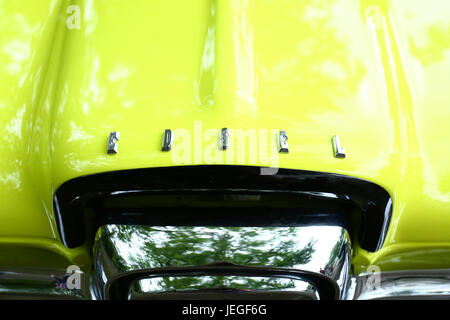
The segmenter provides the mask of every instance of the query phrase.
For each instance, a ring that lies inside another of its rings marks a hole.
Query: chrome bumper
[[[359,300],[377,299],[402,300],[409,300],[413,299],[418,300],[431,299],[433,300],[450,299],[450,269],[437,270],[411,270],[401,271],[383,272],[379,274],[362,274],[352,279],[352,286],[348,293],[348,299]]]
[[[89,287],[89,278],[80,276],[79,289],[67,289],[67,282],[68,276],[65,270],[54,269],[22,268],[12,269],[0,268],[0,300],[54,300],[67,299],[74,300],[91,298]]]
[[[356,300],[379,299],[450,299],[450,270],[409,270],[361,274],[355,277],[350,275],[351,242],[345,229],[338,227],[316,226],[298,227],[164,227],[106,225],[101,228],[95,246],[95,266],[92,272],[79,273],[79,288],[71,289],[68,284],[75,273],[67,274],[67,270],[39,269],[0,269],[0,299],[134,299],[243,300],[301,300],[324,299]]]
[[[337,299],[345,295],[348,287],[351,246],[347,232],[339,227],[316,226],[312,227],[161,227],[108,225],[101,228],[101,235],[95,246],[94,291],[98,299],[158,299],[162,298],[191,299],[201,298],[216,299]]]

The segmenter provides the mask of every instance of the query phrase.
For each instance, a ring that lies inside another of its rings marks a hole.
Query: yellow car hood
[[[433,7],[423,1],[345,0],[310,1],[284,0],[269,1],[251,0],[109,1],[33,1],[0,1],[0,20],[5,31],[0,34],[0,125],[0,188],[1,192],[0,235],[6,243],[23,242],[26,237],[38,245],[60,247],[52,206],[53,193],[65,181],[88,174],[125,169],[181,165],[232,164],[268,166],[345,174],[374,182],[387,190],[393,199],[394,209],[385,245],[381,251],[371,255],[356,250],[354,259],[362,265],[375,262],[392,268],[389,254],[407,252],[421,255],[429,248],[448,250],[450,242],[450,173],[448,144],[450,113],[450,94],[446,80],[450,66],[450,9],[447,0],[435,1]],[[218,152],[218,133],[221,128],[229,128],[232,136],[242,133],[257,137],[241,146],[237,143],[225,152]],[[175,146],[171,152],[161,152],[164,129],[175,130]],[[280,129],[288,133],[289,154],[277,154],[277,134]],[[337,133],[347,153],[346,159],[334,158],[331,139]],[[118,154],[107,154],[108,135],[114,131],[120,132]],[[436,258],[433,263],[450,265],[450,259],[443,261]]]

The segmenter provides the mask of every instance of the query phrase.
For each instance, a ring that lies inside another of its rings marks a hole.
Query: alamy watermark
[[[198,120],[194,122],[193,132],[187,129],[179,128],[173,130],[174,147],[171,151],[171,161],[176,165],[206,164],[211,165],[234,164],[242,164],[258,165],[262,167],[261,172],[262,175],[272,175],[277,173],[279,165],[279,154],[277,145],[279,130],[275,129],[229,129],[229,146],[224,151],[221,147],[221,130],[216,128],[212,129],[203,130],[203,122]]]
[[[56,287],[63,289],[74,290],[81,290],[81,282],[82,272],[80,267],[76,265],[70,265],[66,270],[66,274],[61,278],[54,276],[56,280]]]
[[[380,288],[381,286],[381,270],[379,266],[375,265],[372,265],[368,266],[366,271],[368,275],[365,283],[366,289],[372,291]]]
[[[68,29],[72,30],[81,28],[81,10],[79,6],[77,5],[71,5],[67,7],[67,11],[66,11],[69,15],[66,20],[66,25]]]

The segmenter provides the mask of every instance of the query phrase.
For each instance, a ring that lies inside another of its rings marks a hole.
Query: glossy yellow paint
[[[288,131],[290,153],[280,155],[276,162],[280,167],[347,174],[377,183],[390,193],[394,201],[394,212],[385,245],[378,253],[368,253],[356,248],[354,257],[355,273],[371,263],[378,263],[386,270],[415,267],[414,260],[439,261],[429,267],[450,267],[450,261],[440,258],[450,247],[450,151],[448,145],[450,114],[450,94],[446,81],[450,65],[450,3],[446,0],[423,1],[419,0],[322,0],[180,0],[175,2],[158,0],[97,0],[73,1],[51,0],[0,0],[0,129],[0,206],[0,243],[34,244],[43,248],[57,247],[59,254],[74,262],[85,259],[86,247],[68,251],[59,241],[52,209],[52,194],[63,182],[82,175],[123,169],[213,163],[256,165],[274,165],[262,156],[238,158],[239,143],[225,153],[217,153],[216,130],[227,126],[232,132],[280,129]],[[170,128],[185,136],[175,141],[185,149],[161,153],[162,133]],[[347,151],[347,159],[333,158],[330,138],[338,133]],[[106,143],[110,131],[120,131],[119,154],[106,155]],[[81,14],[80,29],[69,29],[66,22],[74,16],[66,9],[71,5],[79,5]],[[268,133],[257,142],[273,151],[274,136]],[[183,151],[186,156],[181,164],[173,155]]]

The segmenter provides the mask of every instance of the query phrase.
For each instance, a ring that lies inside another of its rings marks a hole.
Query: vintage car
[[[450,299],[450,35],[450,2],[446,0],[113,0],[2,0],[0,8],[0,299],[106,299],[269,300]]]

